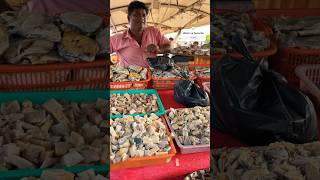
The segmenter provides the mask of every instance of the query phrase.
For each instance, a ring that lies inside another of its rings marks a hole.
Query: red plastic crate
[[[65,90],[78,89],[97,88],[99,89],[107,87],[107,82],[108,64],[109,64],[107,60],[97,60],[90,63],[86,62],[72,63],[50,64],[38,65],[0,65],[0,90],[7,91],[44,90]]]
[[[320,109],[320,65],[301,65],[297,67],[295,71],[296,74],[300,80],[300,89],[308,94],[312,95],[311,99],[316,101],[315,105]]]
[[[156,78],[152,77],[152,86],[154,89],[161,90],[170,90],[174,89],[174,87],[177,81],[180,80],[185,80],[185,78]],[[192,75],[191,77],[186,79],[187,80],[195,80],[196,78],[194,70],[191,70],[193,69],[189,67],[189,71]]]
[[[300,65],[311,64],[320,64],[320,49],[312,49],[290,48],[279,48],[278,52],[273,56],[271,58],[270,63],[273,68],[280,73],[285,76],[289,84],[291,84],[297,87],[299,86],[299,80],[295,73],[295,69]],[[255,13],[258,19],[262,17],[275,16],[299,17],[312,16],[320,16],[320,9],[275,9],[257,10]],[[265,23],[259,25],[265,30],[263,31],[267,32],[271,37],[273,33],[272,28]]]

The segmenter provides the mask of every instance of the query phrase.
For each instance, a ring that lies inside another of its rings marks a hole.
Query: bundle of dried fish
[[[109,147],[108,136],[107,132],[108,128],[107,124],[104,118],[107,114],[108,101],[103,99],[99,99],[94,103],[82,103],[68,102],[63,100],[58,102],[53,98],[41,105],[33,105],[31,101],[26,100],[21,105],[16,101],[9,102],[1,104],[0,119],[0,170],[22,169],[31,168],[46,168],[54,166],[73,166],[83,164],[94,164],[107,163],[109,158],[108,155]]]
[[[4,58],[7,59],[7,62],[13,64],[19,64],[17,63],[25,64],[32,63],[35,59],[39,59],[40,57],[45,55],[52,51],[54,47],[54,43],[49,41],[44,40],[30,39],[23,39],[25,40],[18,41],[11,44],[4,54]]]
[[[134,113],[142,114],[160,111],[157,102],[157,96],[153,94],[151,95],[146,94],[142,93],[138,94],[130,94],[124,93],[126,94],[111,94],[110,101],[110,111],[111,115],[120,114],[125,114],[123,115],[132,114],[136,114]]]
[[[193,108],[176,109],[170,108],[168,115],[170,119],[170,123],[173,129],[175,134],[178,138],[180,143],[183,145],[199,145],[210,144],[210,107],[201,107],[197,106]]]
[[[200,170],[195,172],[194,172],[184,178],[184,180],[209,180],[213,178],[210,178],[210,170]]]
[[[200,77],[210,77],[210,67],[197,67],[199,66],[195,67],[196,73],[197,76]]]
[[[110,131],[111,137],[110,139],[111,143],[110,152],[111,152],[110,159],[113,163],[117,163],[125,160],[129,158],[159,155],[168,154],[171,148],[169,143],[170,139],[167,134],[165,126],[160,118],[154,114],[150,114],[152,115],[142,117],[138,116],[127,116],[122,118],[110,119]]]
[[[89,62],[91,62],[96,59],[95,58],[95,57],[99,50],[99,46],[97,42],[90,38],[79,33],[75,32],[64,32],[63,35],[61,44],[58,49],[59,54],[63,57],[71,61],[82,60]]]
[[[189,67],[187,66],[174,66],[173,68],[167,71],[164,71],[159,69],[155,69],[151,68],[152,73],[152,77],[155,78],[188,78],[193,76],[194,74],[194,72],[193,71],[189,71]]]
[[[92,33],[97,31],[100,26],[101,28],[103,21],[104,20],[100,17],[96,15],[92,14],[77,12],[67,12],[60,15],[60,18],[64,24],[75,27],[84,32],[88,33]]]
[[[61,39],[60,31],[58,27],[54,24],[53,19],[50,18],[41,14],[33,13],[35,12],[21,11],[15,13],[8,11],[10,12],[7,12],[3,13],[2,18],[3,17],[7,20],[5,24],[8,28],[8,32],[11,34],[17,34],[22,36],[26,38],[37,38],[46,40],[54,42],[59,42]]]
[[[137,81],[146,80],[147,78],[147,68],[142,67],[138,66],[131,65],[127,67],[126,67],[119,65],[111,65],[110,67],[111,71],[110,72],[110,78],[112,82],[118,82],[133,81]]]
[[[299,180],[310,179],[317,179],[320,175],[320,142],[316,142],[304,144],[295,144],[284,142],[277,142],[271,144],[268,146],[244,148],[233,148],[227,149],[225,148],[214,150],[213,155],[217,163],[213,169],[214,178],[219,179],[237,179],[241,180],[254,179],[268,180],[273,179],[295,179]]]
[[[320,49],[319,41],[320,39],[320,16],[315,17],[309,16],[311,17],[304,17],[298,18],[279,16],[281,17],[263,17],[264,21],[270,25],[275,33],[275,37],[280,41],[282,47],[291,47],[311,49]]]
[[[61,62],[69,62],[84,61],[91,62],[101,57],[105,57],[108,51],[107,42],[107,29],[103,22],[101,17],[92,14],[73,12],[64,13],[56,17],[49,17],[45,15],[21,10],[22,11],[7,11],[0,14],[0,22],[4,23],[0,27],[0,55],[4,54],[4,60],[0,63],[21,64],[43,64]]]
[[[40,177],[41,178],[31,177],[26,177],[19,179],[22,180],[107,180],[109,179],[109,175],[96,174],[93,169],[89,169],[76,174],[69,172],[64,171],[64,170],[57,169],[55,170],[47,170],[43,171]]]
[[[211,30],[214,36],[216,42],[213,48],[214,52],[222,53],[233,52],[233,49],[229,42],[229,38],[234,35],[239,34],[247,48],[252,52],[257,52],[265,50],[270,47],[270,39],[266,38],[263,32],[255,31],[252,23],[248,14],[242,13],[243,14],[238,14],[227,12],[220,14],[214,14],[213,19],[211,22]]]

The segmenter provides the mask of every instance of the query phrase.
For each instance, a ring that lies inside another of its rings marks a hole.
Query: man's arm
[[[149,46],[147,48],[148,52],[157,53],[166,53],[170,51],[170,47],[171,47],[170,43],[171,43],[169,39],[168,39],[163,35],[161,33],[158,29],[155,28],[154,31],[154,37],[155,35],[158,42],[157,43],[158,45],[153,44],[147,45]]]

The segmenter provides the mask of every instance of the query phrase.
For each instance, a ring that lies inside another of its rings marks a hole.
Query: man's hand
[[[159,47],[157,45],[153,44],[149,44],[147,47],[147,51],[150,53],[159,53],[160,51]]]

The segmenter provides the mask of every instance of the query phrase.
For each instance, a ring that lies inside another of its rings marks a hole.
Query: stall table
[[[203,169],[210,169],[210,152],[205,152],[189,154],[180,154],[177,148],[177,154],[172,159],[169,163],[161,165],[155,166],[150,166],[138,168],[134,168],[114,171],[110,171],[110,178],[113,180],[142,180],[140,179],[147,180],[181,180],[187,175],[195,171]],[[174,101],[173,90],[160,90],[158,92],[164,106],[166,110],[171,107],[174,108],[183,108],[184,106]]]

